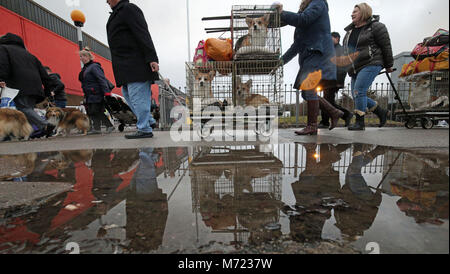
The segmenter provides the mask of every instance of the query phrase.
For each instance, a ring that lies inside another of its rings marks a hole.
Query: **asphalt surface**
[[[221,142],[215,141],[173,141],[170,131],[156,131],[154,138],[150,139],[132,140],[128,140],[124,138],[125,133],[113,133],[109,135],[84,136],[78,135],[73,135],[66,137],[53,137],[49,139],[42,139],[29,141],[13,142],[4,142],[0,143],[0,154],[17,154],[66,150],[99,149],[120,149],[156,147],[210,146],[219,145],[253,145],[263,143],[256,141],[225,141]],[[306,136],[304,137],[296,136],[294,132],[299,129],[279,129],[278,134],[277,143],[319,143],[341,144],[358,143],[380,145],[399,148],[449,148],[449,129],[434,129],[426,130],[422,129],[390,128],[368,128],[362,132],[351,132],[344,128],[338,128],[331,131],[321,129],[318,136]],[[213,137],[219,136],[216,132]]]

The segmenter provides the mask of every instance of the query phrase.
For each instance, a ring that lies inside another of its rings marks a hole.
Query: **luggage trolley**
[[[412,75],[405,77],[405,82],[411,83],[409,102],[410,109],[406,110],[391,79],[387,73],[388,78],[395,93],[397,98],[403,110],[396,112],[396,116],[401,118],[405,123],[406,128],[411,129],[417,126],[419,122],[424,129],[432,129],[438,122],[443,120],[449,122],[449,70],[443,70],[441,71],[425,72]]]
[[[212,61],[201,67],[196,66],[192,63],[186,63],[187,89],[187,94],[191,120],[196,121],[201,121],[200,127],[196,129],[201,137],[206,138],[212,133],[213,127],[204,127],[207,123],[211,125],[220,125],[235,129],[238,122],[244,122],[246,130],[253,128],[256,134],[270,136],[272,132],[271,124],[278,116],[278,112],[281,102],[281,91],[283,84],[283,67],[280,59],[282,50],[281,45],[280,15],[277,10],[267,6],[232,6],[232,16],[209,17],[202,20],[231,20],[231,27],[206,29],[207,33],[216,32],[230,32],[233,43],[233,59],[229,61]],[[249,18],[253,19],[264,17],[270,21],[264,35],[257,40],[238,48],[236,46],[245,37],[249,34]],[[208,85],[212,94],[212,98],[205,98],[205,88],[200,86],[196,77],[198,73],[208,73],[212,71],[217,73]],[[249,106],[254,107],[254,113],[245,112]],[[242,107],[245,111],[237,111],[237,107]],[[269,111],[276,108],[276,113]],[[242,91],[244,85],[247,89]]]

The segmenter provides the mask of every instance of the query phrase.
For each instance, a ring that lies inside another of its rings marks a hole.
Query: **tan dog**
[[[21,139],[28,140],[33,131],[32,127],[29,123],[26,117],[22,112],[12,109],[6,108],[2,108],[0,111],[0,141],[4,140],[6,137],[10,137],[13,140],[19,140]]]
[[[9,180],[15,178],[19,178],[28,175],[32,173],[35,167],[35,162],[37,157],[36,153],[27,153],[29,154],[13,155],[0,155],[0,180]]]
[[[56,136],[60,135],[64,131],[66,137],[70,132],[71,130],[76,128],[81,131],[85,135],[87,135],[87,132],[90,126],[90,122],[88,116],[80,111],[76,109],[67,108],[63,109],[55,107],[47,108],[46,118],[49,122],[57,127],[57,132]]]
[[[252,18],[248,16],[246,18],[246,22],[248,26],[248,34],[240,38],[236,43],[235,51],[237,52],[243,47],[265,47],[267,38],[268,28],[270,21],[270,13],[258,18]]]
[[[245,83],[243,83],[239,77],[237,77],[236,92],[237,98],[236,102],[237,106],[241,106],[243,107],[250,106],[257,107],[263,105],[270,104],[269,99],[264,96],[257,94],[252,94],[251,91],[252,85],[252,81],[251,79],[249,80]]]

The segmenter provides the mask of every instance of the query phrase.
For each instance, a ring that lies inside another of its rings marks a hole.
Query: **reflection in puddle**
[[[359,144],[347,145],[281,144],[271,147],[241,146],[131,149],[127,150],[95,150],[36,153],[20,155],[0,155],[0,181],[12,183],[31,182],[39,189],[39,182],[69,183],[73,186],[71,191],[47,197],[42,203],[20,207],[0,207],[0,253],[67,253],[65,246],[71,242],[79,243],[81,253],[214,253],[250,251],[261,251],[255,247],[270,243],[273,249],[265,252],[298,253],[304,244],[314,244],[327,240],[345,247],[341,252],[365,251],[366,243],[378,242],[382,253],[448,253],[449,169],[448,151],[409,151]],[[4,205],[9,196],[1,193],[0,205]],[[329,250],[314,250],[318,253],[334,252]]]

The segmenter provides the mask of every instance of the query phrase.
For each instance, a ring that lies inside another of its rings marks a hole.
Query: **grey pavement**
[[[115,133],[108,135],[86,136],[74,135],[67,137],[53,137],[49,139],[15,142],[4,142],[0,143],[0,154],[18,154],[40,152],[95,149],[123,149],[153,147],[172,147],[195,146],[232,145],[250,145],[261,144],[261,142],[235,142],[231,141],[225,142],[214,142],[200,141],[196,142],[188,141],[174,142],[169,131],[156,131],[154,138],[150,139],[132,140],[128,140],[124,138],[125,133]],[[351,132],[344,128],[337,128],[332,131],[326,130],[320,130],[318,136],[311,136],[301,137],[294,134],[295,129],[280,129],[278,133],[278,143],[291,143],[295,142],[304,143],[323,143],[338,144],[359,143],[379,145],[401,148],[449,148],[449,129],[433,129],[429,130],[419,129],[393,128],[367,128],[366,131],[358,132]]]
[[[6,182],[0,182],[0,217],[2,217],[2,211],[20,206],[35,206],[61,193],[67,192],[72,188],[72,184],[67,183],[27,182],[15,182],[10,181]]]

